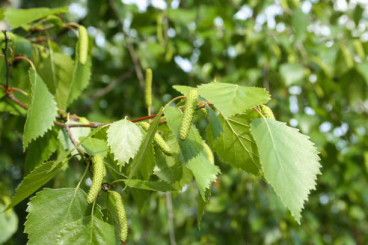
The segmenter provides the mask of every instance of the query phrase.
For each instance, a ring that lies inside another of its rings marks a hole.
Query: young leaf
[[[200,85],[198,88],[201,96],[203,97],[213,104],[225,117],[229,117],[236,114],[242,113],[260,104],[266,103],[270,98],[269,94],[265,89],[261,88],[240,86],[240,85],[213,82],[208,84]]]
[[[181,85],[174,85],[173,88],[179,92],[184,95],[187,95],[188,94],[190,90],[194,89],[194,87],[187,86]]]
[[[251,124],[251,131],[257,144],[265,179],[269,182],[283,203],[291,212],[297,222],[300,223],[301,212],[304,202],[307,198],[310,190],[315,188],[317,174],[321,173],[318,153],[313,143],[309,141],[308,137],[298,132],[298,130],[287,126],[283,123],[270,119],[256,119]]]
[[[59,172],[66,161],[60,161],[56,162],[50,161],[51,162],[46,162],[42,164],[37,167],[29,174],[25,177],[17,189],[15,194],[11,201],[11,202],[7,209],[12,208],[20,202],[31,195],[41,187],[49,181]]]
[[[43,135],[52,127],[57,115],[57,110],[56,103],[52,94],[48,90],[45,84],[42,79],[32,67],[29,71],[29,75],[32,86],[32,91],[31,95],[29,108],[27,112],[27,118],[25,124],[24,133],[23,148],[25,149],[31,141]]]
[[[107,131],[108,139],[108,144],[111,150],[114,155],[114,159],[118,161],[119,165],[123,165],[136,155],[142,140],[142,134],[139,128],[133,123],[126,119],[123,119],[112,124]]]
[[[226,118],[221,115],[219,117],[223,131],[219,138],[213,139],[210,129],[207,129],[207,138],[210,144],[221,159],[225,162],[235,167],[256,175],[258,174],[260,166],[259,158],[257,150],[257,146],[250,132],[250,125],[252,118],[256,117],[256,112],[250,111],[249,113],[236,115],[232,117]]]
[[[113,226],[100,220],[101,216],[100,206],[96,205],[94,214],[91,214],[91,206],[86,203],[86,194],[82,189],[66,188],[64,189],[45,189],[39,192],[33,197],[28,205],[27,211],[28,213],[27,220],[25,224],[25,231],[28,235],[29,240],[27,244],[72,244],[68,241],[72,241],[73,244],[114,244],[114,233]]]

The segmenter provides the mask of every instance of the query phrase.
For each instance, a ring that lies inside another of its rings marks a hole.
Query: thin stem
[[[176,245],[175,235],[174,224],[174,214],[173,210],[172,201],[171,192],[166,192],[166,203],[168,214],[168,224],[170,240],[170,244],[172,245]]]
[[[84,157],[85,159],[84,154],[80,148],[79,148],[77,143],[74,138],[70,130],[69,125],[66,124],[65,127],[66,130],[69,136],[69,137],[71,140],[76,149],[84,160]]]
[[[35,71],[35,67],[32,61],[29,59],[23,56],[17,56],[13,59],[16,60],[24,60],[28,62]]]
[[[252,109],[255,110],[264,120],[265,118],[265,116],[255,107]]]
[[[28,106],[23,103],[16,98],[15,97],[13,94],[14,93],[7,92],[6,95],[7,97],[17,104],[23,108],[27,110],[28,108]]]
[[[79,188],[82,182],[85,177],[88,170],[90,166],[89,161],[88,161],[85,171],[84,171],[82,176],[77,185],[76,188],[77,190]]]

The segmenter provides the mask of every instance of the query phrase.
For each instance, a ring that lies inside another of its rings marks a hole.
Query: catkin
[[[152,104],[152,70],[150,69],[146,69],[146,77],[145,94],[145,101],[147,108],[150,108]]]
[[[124,205],[122,198],[120,194],[114,191],[110,191],[110,193],[112,196],[114,200],[116,209],[116,212],[118,216],[119,227],[120,231],[120,240],[123,242],[125,242],[127,238],[128,232],[128,225],[126,213]]]
[[[275,120],[275,117],[270,107],[269,107],[265,105],[261,105],[261,111],[265,118],[267,118]]]
[[[199,96],[198,90],[197,89],[193,89],[189,91],[185,105],[185,108],[181,122],[179,135],[181,140],[185,140],[188,137],[191,125],[193,120],[194,114]]]
[[[214,156],[212,151],[208,145],[209,144],[207,144],[203,142],[203,146],[204,146],[207,157],[211,164],[214,164],[215,160],[214,161]]]
[[[167,155],[171,155],[173,154],[170,148],[170,147],[162,137],[159,133],[156,132],[154,136],[154,140],[155,142],[163,152]],[[140,124],[145,131],[148,131],[149,125],[150,127],[149,123],[145,122],[141,122]]]
[[[94,173],[92,180],[92,184],[89,190],[87,197],[87,203],[91,203],[95,201],[100,190],[101,190],[101,186],[103,179],[106,174],[106,170],[104,164],[103,159],[101,155],[96,154],[96,155],[92,157],[93,175]]]
[[[88,51],[88,35],[87,31],[85,27],[81,25],[80,24],[78,29],[79,31],[79,62],[84,65],[87,61]]]

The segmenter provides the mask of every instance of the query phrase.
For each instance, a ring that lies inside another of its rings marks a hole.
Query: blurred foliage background
[[[269,186],[261,180],[216,161],[223,173],[212,189],[212,196],[200,228],[196,226],[197,204],[197,192],[194,184],[187,186],[179,193],[172,195],[176,244],[368,244],[368,146],[367,130],[368,102],[367,91],[368,75],[368,2],[363,0],[307,0],[303,1],[291,0],[260,1],[252,0],[136,0],[119,0],[99,1],[95,0],[51,1],[34,0],[10,1],[0,3],[5,7],[25,8],[70,6],[67,19],[85,25],[94,42],[93,55],[93,74],[91,83],[81,98],[74,102],[70,111],[94,121],[109,122],[119,119],[126,115],[132,118],[145,115],[143,84],[144,70],[152,67],[154,82],[154,106],[156,113],[161,105],[178,95],[171,85],[195,85],[215,80],[251,86],[267,87],[273,98],[269,105],[274,111],[278,120],[287,122],[312,138],[321,153],[322,175],[318,177],[317,189],[311,193],[304,211],[301,226],[296,223]],[[22,137],[24,118],[2,113],[0,124],[0,191],[2,204],[11,196],[23,177],[25,154],[22,149]],[[128,244],[169,244],[168,214],[165,193],[153,193],[140,211],[132,198],[127,206],[130,229]],[[26,213],[26,200],[15,208],[14,223],[18,218],[18,231],[6,242],[4,228],[0,228],[0,243],[11,244],[26,244],[26,236],[23,232]],[[53,187],[75,186],[80,170],[75,163],[47,185]],[[72,31],[52,32],[54,42],[59,43],[64,53],[73,55],[76,38]]]

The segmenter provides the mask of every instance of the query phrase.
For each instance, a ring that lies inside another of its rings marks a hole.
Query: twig
[[[123,21],[120,16],[116,6],[114,0],[109,0],[110,5],[116,17],[121,28],[122,32],[124,36],[127,41],[127,45],[132,61],[133,61],[137,77],[138,77],[140,85],[141,88],[144,89],[145,85],[144,77],[143,74],[138,58],[134,49],[134,47],[130,41],[127,39],[129,39],[129,35],[125,32],[124,27]]]
[[[3,53],[5,58],[6,66],[6,82],[5,86],[8,87],[9,87],[10,71],[10,65],[7,52],[8,52],[8,44],[9,40],[7,35],[6,32],[8,31],[4,30],[2,31],[5,37],[5,46],[2,50]]]
[[[132,72],[131,71],[127,71],[129,72],[124,73],[121,75],[114,81],[104,88],[100,90],[99,90],[92,95],[90,100],[90,104],[91,104],[96,100],[101,97],[107,94],[113,90],[118,84],[126,79],[131,76]]]
[[[170,240],[170,244],[172,245],[176,245],[175,237],[174,222],[174,216],[172,204],[171,192],[166,192],[166,203],[168,214],[168,224]]]
[[[78,146],[78,145],[73,136],[70,130],[69,125],[66,124],[65,127],[66,130],[69,136],[69,137],[71,140],[76,149],[83,159],[85,158],[83,157],[85,157],[83,152],[82,151]]]
[[[14,102],[23,108],[27,110],[28,108],[28,106],[23,103],[16,98],[15,97],[13,93],[6,93],[6,96]]]

